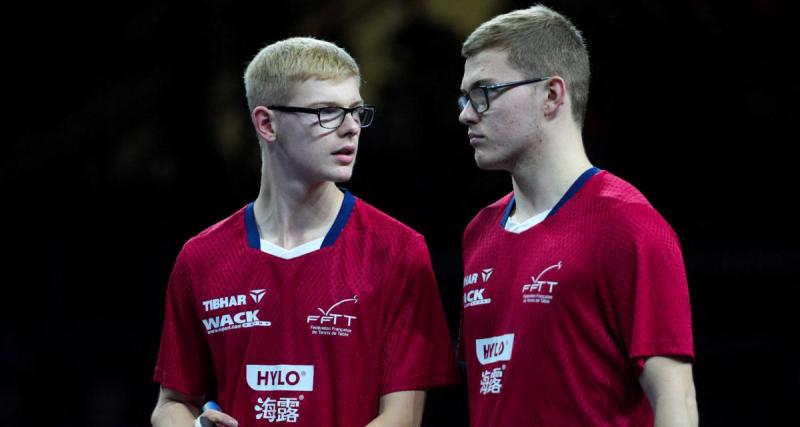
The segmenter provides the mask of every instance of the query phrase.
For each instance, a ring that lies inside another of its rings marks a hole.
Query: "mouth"
[[[355,153],[355,147],[349,146],[340,149],[331,153],[334,155],[351,155]]]
[[[483,135],[470,131],[469,130],[468,135],[470,145],[474,146],[480,142],[484,137]]]
[[[341,164],[349,164],[353,162],[355,158],[355,146],[347,146],[339,149],[331,153]]]

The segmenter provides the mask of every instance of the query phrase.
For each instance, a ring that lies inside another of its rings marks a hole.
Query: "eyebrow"
[[[316,108],[333,107],[337,107],[341,106],[336,102],[330,101],[319,101],[313,103],[309,105],[309,108]],[[364,101],[360,99],[360,100],[355,101],[345,108],[352,108],[357,106],[364,105]]]
[[[483,85],[492,84],[494,79],[490,78],[484,78],[478,80],[474,82],[469,86],[467,90],[462,89],[459,91],[463,94],[465,94],[476,87]]]

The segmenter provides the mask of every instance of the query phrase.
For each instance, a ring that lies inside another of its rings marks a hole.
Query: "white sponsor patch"
[[[314,365],[247,365],[246,378],[247,376],[247,382],[251,389],[258,391],[313,391],[314,379]]]
[[[499,361],[511,361],[514,338],[514,333],[499,336],[480,339],[476,339],[476,354],[479,361],[482,365],[493,363]]]

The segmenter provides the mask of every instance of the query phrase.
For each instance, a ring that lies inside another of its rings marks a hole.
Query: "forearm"
[[[640,377],[640,381],[654,411],[656,427],[696,427],[698,423],[698,415],[691,363],[667,357],[650,357],[645,364],[644,371]]]
[[[693,395],[671,395],[669,396],[663,396],[653,403],[653,407],[655,415],[655,427],[698,427],[698,414],[695,400]]]
[[[425,395],[425,391],[403,391],[387,394],[381,397],[380,404],[379,415],[365,427],[416,427],[421,424]]]
[[[151,422],[153,427],[191,427],[199,414],[198,408],[192,406],[178,401],[167,401],[159,404],[154,410],[151,416]]]

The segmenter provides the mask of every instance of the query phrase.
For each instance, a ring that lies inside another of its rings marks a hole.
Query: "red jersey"
[[[693,357],[689,296],[679,243],[674,231],[634,187],[609,173],[593,168],[581,176],[543,222],[519,234],[506,231],[503,226],[514,203],[511,193],[480,212],[468,226],[464,234],[463,249],[465,273],[460,354],[466,359],[471,423],[475,426],[640,426],[653,424],[653,413],[638,380],[645,358],[656,355]]]
[[[243,426],[261,426],[282,423],[310,426],[363,426],[377,416],[380,395],[396,391],[425,389],[458,381],[449,336],[424,237],[346,192],[340,212],[320,249],[288,260],[261,251],[252,203],[188,241],[179,254],[168,284],[164,326],[154,379],[163,386],[191,395],[207,394],[213,379],[217,383],[217,402]]]

